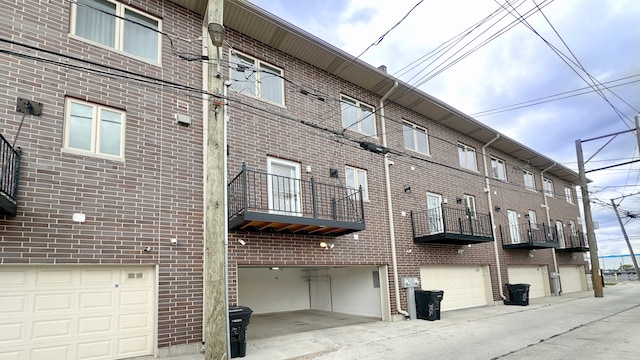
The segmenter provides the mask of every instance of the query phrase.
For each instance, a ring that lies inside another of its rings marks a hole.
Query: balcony
[[[304,180],[249,170],[243,164],[243,169],[228,185],[228,202],[229,230],[238,230],[262,231],[329,236],[337,236],[363,230],[365,226],[363,211],[362,190],[355,190],[340,186],[318,183],[314,179]]]
[[[558,247],[558,242],[556,229],[545,224],[539,224],[527,222],[527,223],[512,225],[505,227],[501,225],[499,227],[500,236],[502,241],[502,245],[504,249],[533,249],[556,248]]]
[[[490,214],[478,214],[472,215],[464,208],[457,208],[442,206],[439,208],[416,212],[411,211],[411,217],[414,242],[418,244],[423,243],[455,244],[460,245],[488,242],[493,241],[493,234],[491,228]]]
[[[14,149],[4,137],[0,133],[0,215],[11,216],[15,216],[17,211],[17,200],[20,157],[20,149]]]
[[[557,252],[584,252],[589,251],[589,248],[587,238],[583,232],[577,231],[574,232],[573,230],[568,234],[565,233],[564,238],[564,245],[562,239],[560,239],[559,244],[559,248],[556,249]]]

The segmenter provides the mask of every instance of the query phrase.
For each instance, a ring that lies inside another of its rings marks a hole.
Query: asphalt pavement
[[[462,360],[579,359],[604,359],[631,360],[640,359],[639,337],[640,325],[640,281],[626,281],[604,287],[604,297],[596,299],[592,291],[567,294],[561,296],[531,299],[529,306],[515,306],[499,305],[443,312],[439,321],[416,320],[389,322],[378,322],[291,334],[247,342],[246,357],[236,359],[255,360],[367,359],[449,359]],[[202,354],[171,358],[175,360],[202,360]]]

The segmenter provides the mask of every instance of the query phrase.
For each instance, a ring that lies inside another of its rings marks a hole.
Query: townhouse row
[[[531,298],[587,289],[584,254],[587,250],[576,199],[577,173],[386,73],[385,67],[373,67],[244,0],[224,0],[225,40],[221,49],[220,75],[226,82],[228,209],[228,303],[252,307],[254,314],[312,309],[375,317],[387,321],[407,317],[407,285],[416,280],[421,288],[445,290],[443,310],[492,305],[506,299],[506,283],[529,283]],[[111,358],[167,354],[175,349],[197,353],[203,340],[205,193],[207,112],[212,99],[206,90],[207,47],[206,1],[140,1],[133,4],[111,0],[85,0],[42,4],[24,0],[16,2],[0,1],[6,20],[0,24],[0,151],[2,163],[0,181],[0,276],[3,284],[0,353],[10,356],[64,358],[102,357]]]

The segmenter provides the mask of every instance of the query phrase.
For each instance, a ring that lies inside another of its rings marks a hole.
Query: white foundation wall
[[[310,309],[309,296],[309,286],[300,268],[281,268],[281,270],[271,270],[268,268],[238,268],[238,305],[250,307],[255,314],[286,311],[305,310]]]
[[[378,272],[378,267],[346,267],[344,268],[336,268],[330,269],[329,273],[331,276],[331,286],[333,298],[333,311],[337,312],[363,316],[382,317],[381,308],[380,281],[376,282],[378,287],[374,287],[374,272]]]

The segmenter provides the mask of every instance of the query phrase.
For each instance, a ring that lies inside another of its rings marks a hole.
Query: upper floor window
[[[362,194],[365,201],[369,200],[368,196],[367,175],[366,170],[361,169],[347,166],[345,169],[346,186],[350,194],[357,192],[361,185],[362,188]]]
[[[230,58],[230,63],[232,84],[232,88],[237,91],[243,93],[280,105],[284,106],[284,89],[283,70],[269,64],[236,51],[231,51]]]
[[[573,195],[572,189],[569,187],[565,187],[564,189],[566,201],[570,204],[574,204]]]
[[[550,197],[554,197],[554,191],[553,182],[549,179],[543,177],[543,188],[545,195]]]
[[[404,144],[405,148],[427,155],[429,154],[429,148],[428,143],[427,130],[423,128],[413,124],[407,122],[403,122],[403,128]]]
[[[76,153],[89,154],[105,157],[120,159],[124,159],[124,145],[125,113],[119,110],[114,109],[73,99],[67,99],[65,107],[64,148]]]
[[[458,150],[460,166],[463,168],[474,171],[477,171],[476,158],[476,154],[475,149],[469,146],[465,145],[461,143],[458,143]]]
[[[161,36],[160,37],[161,25],[160,20],[140,12],[126,5],[108,0],[77,0],[72,6],[71,33],[92,42],[100,44],[142,59],[156,63],[160,63]]]
[[[529,172],[530,171],[523,170],[524,182],[524,184],[527,189],[535,191],[536,190],[535,185],[535,179],[533,173]]]
[[[375,109],[371,106],[365,104],[353,99],[347,97],[343,95],[340,96],[341,104],[342,124],[343,128],[362,133],[371,136],[376,136],[376,126],[374,113]]]
[[[492,175],[493,177],[501,180],[506,181],[506,168],[505,163],[504,161],[500,159],[495,157],[491,157],[491,167]]]

